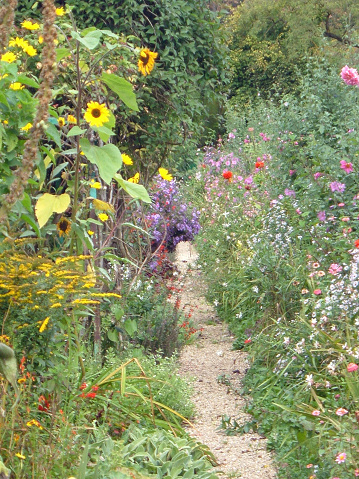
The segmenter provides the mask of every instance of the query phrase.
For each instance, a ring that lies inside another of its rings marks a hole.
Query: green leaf
[[[55,126],[53,124],[49,123],[47,124],[46,135],[48,136],[53,140],[60,149],[62,148],[61,137],[59,132]]]
[[[67,137],[71,137],[79,135],[87,131],[82,129],[78,126],[73,126],[67,134]]]
[[[8,110],[10,107],[6,97],[4,93],[0,91],[0,104],[5,105],[7,108]]]
[[[95,129],[97,131],[102,141],[107,142],[111,135],[112,136],[116,134],[110,129],[104,126],[100,126],[102,127],[92,128]]]
[[[70,56],[71,53],[69,49],[65,48],[60,48],[56,49],[56,62],[58,62],[62,60],[64,58]]]
[[[27,85],[34,88],[39,88],[39,83],[34,80],[35,79],[30,78],[25,75],[18,75],[18,79],[17,77],[18,82],[23,83],[21,84]]]
[[[137,324],[135,320],[127,319],[126,319],[124,323],[124,328],[127,334],[131,337],[137,330]]]
[[[21,217],[22,220],[32,227],[34,231],[39,238],[41,237],[41,232],[33,218],[28,215],[24,214],[22,214]]]
[[[90,50],[92,50],[97,47],[98,43],[99,44],[102,33],[100,30],[95,30],[88,33],[83,37],[82,37],[76,32],[71,30],[71,34],[73,38],[77,40]]]
[[[120,175],[116,175],[115,178],[120,186],[132,197],[135,199],[139,199],[145,202],[146,203],[151,203],[151,199],[149,196],[147,191],[143,185],[141,185],[129,182],[123,179]]]
[[[46,193],[38,199],[35,208],[35,212],[40,228],[41,228],[46,224],[50,217],[54,212],[59,213],[63,213],[67,209],[70,204],[70,197],[67,193],[57,196]]]
[[[108,185],[114,177],[117,172],[122,166],[122,159],[121,154],[119,150],[115,145],[111,144],[105,145],[101,147],[94,146],[90,144],[89,140],[83,138],[80,141],[80,145],[84,153],[88,159],[91,163],[96,164],[99,170],[100,176]]]
[[[136,96],[133,90],[132,84],[123,78],[119,77],[114,74],[103,73],[100,78],[111,90],[115,92],[124,103],[130,108],[135,111],[139,111],[138,104],[137,106]]]

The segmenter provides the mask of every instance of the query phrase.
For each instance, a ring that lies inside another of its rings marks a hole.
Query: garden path
[[[224,324],[219,323],[213,308],[206,301],[204,297],[205,285],[200,271],[195,265],[197,254],[193,246],[188,242],[178,244],[176,251],[176,266],[181,273],[182,283],[182,305],[188,304],[195,308],[192,316],[196,328],[204,328],[199,337],[194,343],[184,347],[180,359],[180,375],[194,379],[194,394],[192,398],[196,408],[196,416],[193,422],[195,428],[187,431],[194,437],[208,446],[218,461],[217,472],[223,471],[223,478],[260,479],[274,479],[276,474],[270,453],[266,449],[266,439],[258,434],[227,436],[218,428],[221,424],[222,416],[226,415],[236,419],[240,425],[251,417],[244,412],[245,401],[239,394],[242,379],[248,367],[246,353],[232,350],[233,338]]]

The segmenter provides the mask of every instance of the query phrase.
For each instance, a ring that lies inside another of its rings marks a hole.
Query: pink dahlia
[[[359,75],[356,69],[352,68],[349,68],[347,65],[342,68],[341,73],[341,77],[346,84],[352,86],[359,86]]]

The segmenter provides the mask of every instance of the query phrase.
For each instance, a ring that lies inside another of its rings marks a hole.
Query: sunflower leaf
[[[70,197],[67,193],[57,196],[46,193],[38,199],[35,208],[35,212],[40,228],[41,228],[46,224],[50,217],[54,212],[59,213],[63,213],[67,209],[70,204]]]
[[[151,203],[151,199],[146,189],[143,185],[141,185],[124,180],[121,176],[122,175],[116,175],[115,178],[118,183],[131,197],[135,199],[139,199],[146,203]]]
[[[123,78],[119,77],[114,74],[102,73],[102,76],[100,78],[112,91],[116,93],[123,102],[131,109],[135,111],[139,111],[138,104],[137,106],[136,96],[133,90],[132,84]]]
[[[108,144],[101,147],[94,146],[90,144],[89,140],[82,138],[80,141],[80,145],[85,155],[91,163],[96,164],[99,170],[99,174],[102,180],[109,184],[114,176],[121,167],[122,165],[122,159],[121,154],[119,150],[116,146],[112,144]]]

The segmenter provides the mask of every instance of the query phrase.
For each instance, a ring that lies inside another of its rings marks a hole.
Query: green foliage
[[[265,98],[298,91],[297,83],[305,68],[306,59],[311,56],[319,57],[325,55],[327,60],[336,65],[338,57],[343,55],[348,45],[356,45],[358,41],[358,33],[356,29],[359,13],[357,2],[349,0],[344,4],[336,0],[322,2],[308,1],[295,4],[289,0],[270,2],[263,0],[248,1],[244,0],[228,18],[226,24],[231,60],[232,73],[231,82],[231,96],[236,98],[232,102],[246,103],[256,99],[258,93]]]
[[[118,133],[127,143],[131,151],[137,150],[144,169],[147,164],[150,176],[172,151],[181,151],[182,145],[196,144],[206,122],[208,109],[220,99],[225,79],[226,61],[223,43],[219,31],[219,21],[215,14],[208,9],[205,0],[198,1],[190,0],[153,0],[145,3],[140,0],[122,0],[120,7],[117,1],[90,1],[76,1],[73,12],[78,22],[84,26],[92,25],[95,20],[98,28],[111,28],[114,32],[128,36],[139,45],[143,44],[159,54],[159,62],[152,74],[137,86],[137,97],[142,111],[138,114],[127,115],[127,120],[118,126]],[[177,152],[176,165],[179,160]]]

